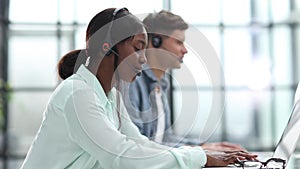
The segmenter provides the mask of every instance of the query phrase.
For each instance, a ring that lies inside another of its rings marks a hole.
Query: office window
[[[198,23],[205,24],[217,24],[219,23],[221,19],[220,8],[220,0],[216,0],[204,1],[198,4],[195,4],[195,1],[191,0],[186,0],[183,4],[183,1],[179,0],[172,0],[171,3],[171,7],[172,11],[176,14],[180,14],[181,17],[191,24],[200,24]]]
[[[251,39],[251,35],[247,29],[239,28],[229,28],[224,30],[224,65],[223,65],[225,77],[225,81],[226,85],[231,86],[242,86],[247,85],[249,84],[248,79],[252,69],[249,64],[250,63],[252,62],[252,53],[251,48],[252,50]]]
[[[277,22],[284,22],[288,20],[290,16],[290,1],[273,0],[272,1],[270,4],[270,17],[272,21]]]
[[[250,22],[251,16],[250,9],[251,11],[250,0],[242,0],[244,1],[236,0],[227,0],[225,1],[221,1],[221,9],[222,13],[221,14],[223,23],[227,25],[227,24],[232,25],[237,25],[235,24],[242,25],[247,24]]]
[[[57,1],[44,1],[30,0],[26,1],[18,0],[10,0],[9,3],[10,10],[9,17],[10,21],[16,23],[14,22],[27,23],[56,23],[58,18],[58,6]]]
[[[212,0],[206,1],[182,0],[132,0],[128,1],[120,0],[92,0],[87,2],[82,0],[45,1],[27,0],[9,0],[9,9],[8,22],[0,19],[0,33],[4,33],[4,28],[8,28],[8,39],[0,36],[0,46],[8,44],[7,56],[0,56],[8,59],[7,64],[0,63],[0,78],[7,77],[8,82],[6,86],[9,90],[0,87],[1,96],[8,95],[6,102],[0,100],[0,106],[7,106],[7,130],[3,130],[0,134],[1,151],[0,168],[7,169],[19,168],[41,122],[45,106],[56,85],[62,81],[57,77],[56,66],[59,59],[68,51],[74,49],[81,49],[85,47],[85,30],[88,22],[98,12],[109,7],[126,7],[134,14],[143,19],[148,12],[157,12],[163,9],[170,10],[188,22],[193,29],[188,29],[186,37],[186,46],[189,52],[185,56],[181,69],[172,71],[172,81],[174,129],[178,134],[198,137],[206,141],[229,141],[239,143],[250,150],[272,150],[280,135],[287,121],[293,102],[295,87],[300,78],[299,67],[300,63],[299,52],[300,33],[299,28],[300,0]],[[211,75],[204,58],[207,48],[203,48],[203,42],[208,43],[214,51],[224,74],[224,80],[217,84],[213,84]],[[195,45],[193,33],[196,29],[203,37],[201,43]],[[213,107],[218,118],[212,123],[210,119]],[[7,134],[8,139],[4,140],[3,134]],[[220,98],[213,98],[217,92]],[[7,148],[8,155],[2,152]],[[226,99],[223,103],[222,96]],[[7,65],[7,70],[3,69]]]
[[[294,79],[296,82],[299,81],[300,77],[300,68],[296,65],[300,65],[300,58],[298,57],[294,57],[294,61],[292,62],[294,62],[296,66],[294,66],[293,73],[296,78],[297,79]],[[295,45],[296,47],[299,46],[300,42],[300,30],[298,27],[296,30],[296,34],[295,38],[296,36]],[[298,54],[297,56],[299,56]]]
[[[184,60],[184,65],[193,72],[198,72],[193,74],[194,78],[197,81],[193,87],[186,77],[187,73],[180,73],[181,70],[172,71],[174,80],[182,82],[180,87],[173,86],[174,116],[175,120],[180,121],[175,126],[175,131],[183,135],[187,133],[194,136],[200,137],[204,134],[205,123],[209,115],[213,101],[212,92],[225,92],[225,106],[222,110],[222,119],[214,125],[218,126],[210,138],[211,141],[221,141],[225,140],[239,143],[251,150],[272,150],[277,142],[287,122],[293,102],[295,86],[299,80],[299,59],[298,55],[299,29],[297,25],[291,25],[292,22],[300,22],[297,18],[291,22],[290,17],[298,13],[296,9],[299,9],[299,1],[295,1],[296,6],[291,6],[292,1],[282,1],[278,0],[270,1],[262,1],[258,0],[250,1],[228,0],[222,0],[216,1],[216,8],[210,6],[210,10],[200,10],[209,6],[210,2],[204,2],[203,6],[174,0],[176,1],[171,1],[171,10],[175,13],[180,15],[192,25],[195,25],[199,31],[205,35],[216,51],[224,73],[224,83],[219,87],[213,87],[209,73],[205,68],[205,63],[201,62],[200,66],[191,55],[198,55],[194,50],[195,46],[186,43],[192,53],[187,54]],[[192,105],[198,105],[196,121],[190,130],[182,130],[189,128],[189,124],[184,123],[185,117],[180,114],[191,113],[195,107],[190,107],[179,104],[187,97],[196,99],[189,99]],[[216,15],[215,9],[220,8]],[[197,16],[194,14],[197,8]],[[294,14],[290,12],[294,10]]]
[[[43,33],[37,34],[36,35],[28,33],[27,35],[13,35],[13,32],[10,37],[9,50],[9,55],[12,57],[9,57],[9,82],[12,88],[25,87],[54,87],[57,82],[55,76],[55,69],[57,62],[57,44],[56,46],[57,41],[55,35],[43,35]]]
[[[279,26],[274,28],[273,33],[273,41],[272,39],[273,45],[273,55],[274,59],[273,64],[273,69],[274,75],[273,73],[275,83],[279,85],[291,85],[292,81],[292,69],[285,69],[292,66],[291,47],[291,36],[289,27],[285,26]]]
[[[268,1],[254,0],[252,1],[253,9],[252,7],[253,11],[252,13],[251,11],[252,20],[258,23],[263,23],[265,24],[269,22],[270,20],[269,12],[270,10],[270,6]]]
[[[48,101],[51,93],[51,91],[47,92],[39,91],[33,92],[27,91],[21,92],[14,92],[11,96],[9,111],[10,109],[9,128],[9,153],[12,155],[22,155],[26,154],[31,143],[33,138],[35,135],[41,123],[44,110],[45,110],[45,105]],[[34,99],[34,104],[31,103]]]
[[[242,143],[250,148],[256,148],[257,144],[261,146],[267,145],[269,146],[271,142],[271,132],[263,132],[263,128],[268,128],[269,130],[271,126],[269,120],[264,121],[265,118],[261,117],[268,117],[265,119],[269,119],[269,105],[270,100],[268,96],[270,94],[267,92],[256,92],[241,90],[234,91],[228,91],[226,95],[226,113],[223,115],[226,120],[225,127],[227,131],[227,139],[232,142]],[[265,143],[260,139],[264,138]]]

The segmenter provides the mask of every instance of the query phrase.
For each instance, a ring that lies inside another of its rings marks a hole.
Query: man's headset
[[[162,45],[162,41],[163,41],[161,36],[160,35],[152,34],[151,37],[151,41],[152,45],[154,48],[158,48]]]

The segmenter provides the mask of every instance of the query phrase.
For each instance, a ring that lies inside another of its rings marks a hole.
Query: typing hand
[[[207,161],[206,165],[207,167],[216,166],[228,166],[228,165],[237,163],[237,161],[242,160],[249,159],[247,160],[252,160],[256,159],[257,155],[254,155],[247,152],[241,152],[243,151],[237,152],[239,151],[233,152],[225,152],[227,153],[221,152],[211,151],[207,151],[206,153],[207,157]]]

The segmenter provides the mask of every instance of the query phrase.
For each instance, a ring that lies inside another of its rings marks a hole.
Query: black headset
[[[125,8],[116,8],[113,13],[112,15],[112,19],[110,23],[106,37],[101,47],[101,49],[103,52],[105,56],[107,56],[111,54],[113,49],[112,48],[113,46],[111,38],[111,31],[113,24],[113,22],[118,13],[125,11],[129,12],[129,10],[128,9],[124,7]]]
[[[162,37],[160,35],[152,34],[151,39],[152,46],[155,48],[159,48],[161,46],[162,42]]]

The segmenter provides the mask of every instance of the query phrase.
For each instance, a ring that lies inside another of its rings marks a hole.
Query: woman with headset
[[[44,112],[44,117],[40,128],[20,169],[60,169],[64,168],[79,169],[136,169],[160,168],[164,169],[189,168],[199,168],[204,165],[211,166],[223,166],[232,163],[238,158],[252,158],[254,157],[242,152],[224,155],[207,155],[199,146],[174,148],[160,145],[148,140],[145,136],[141,135],[130,119],[116,89],[120,80],[132,81],[141,70],[142,64],[147,63],[144,50],[147,44],[147,35],[143,24],[125,8],[119,9],[109,8],[94,16],[87,27],[86,36],[86,50],[76,51],[70,54],[78,55],[75,66],[76,72],[60,84],[53,93]]]

